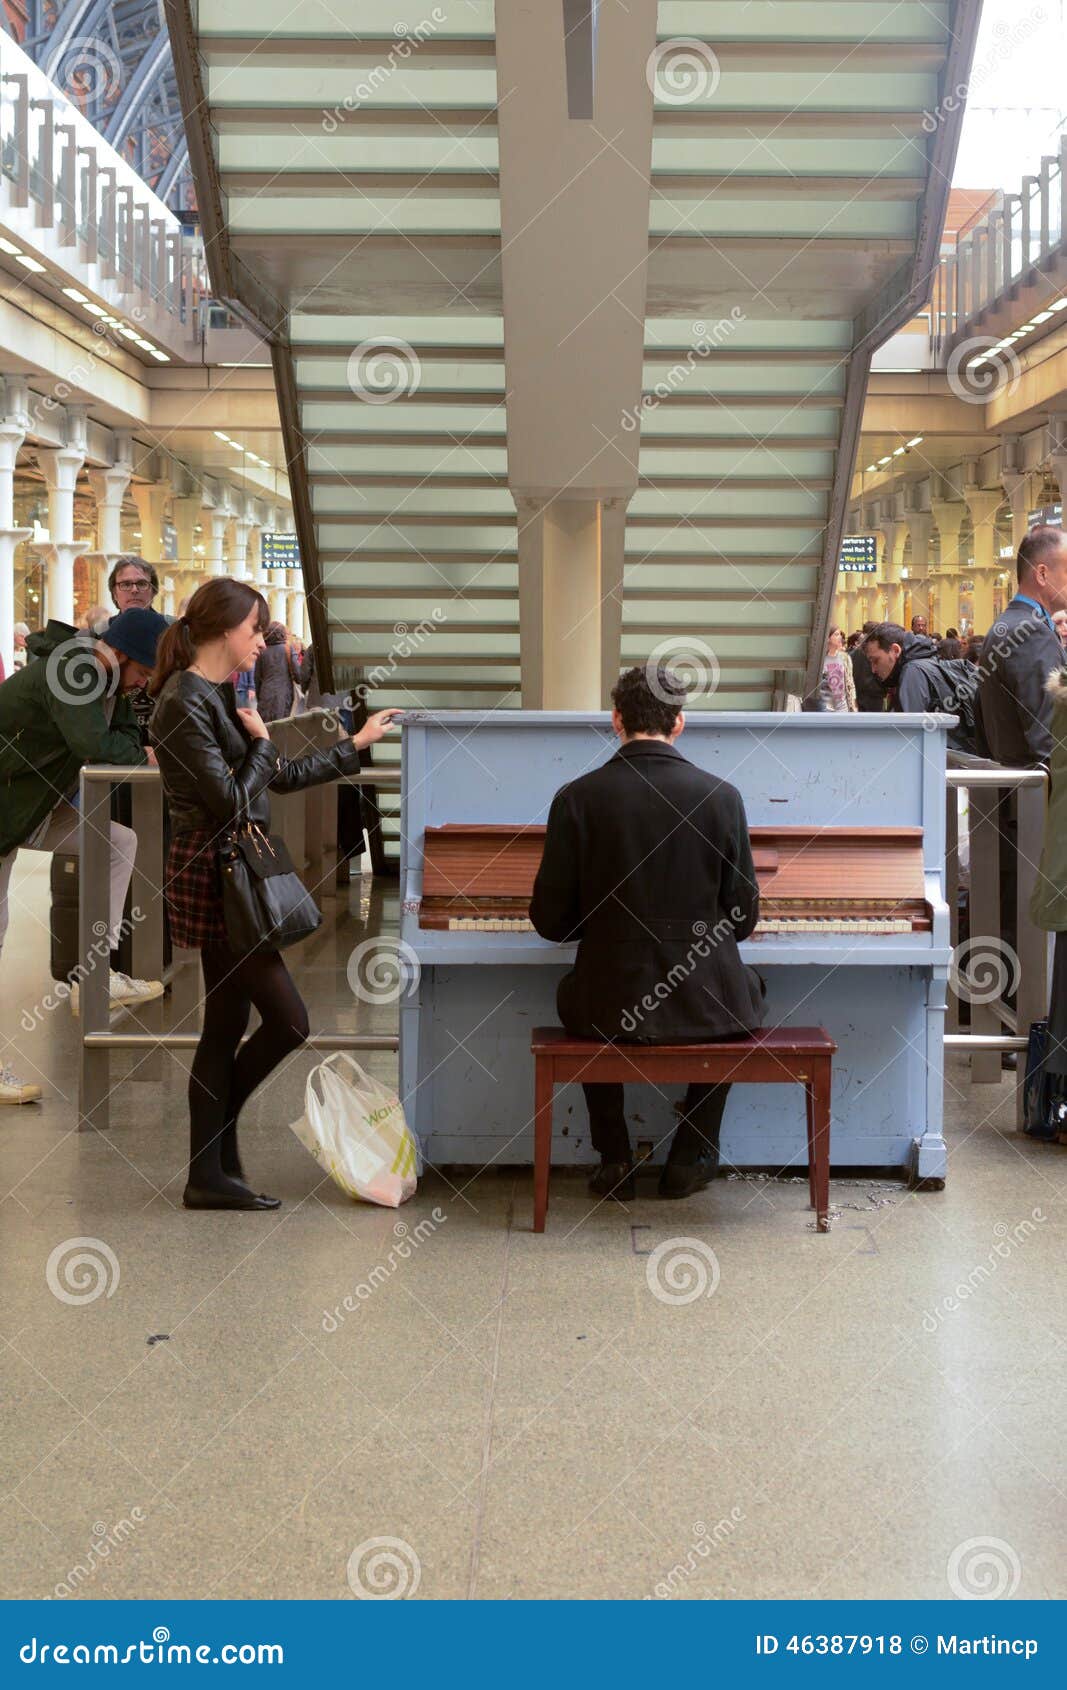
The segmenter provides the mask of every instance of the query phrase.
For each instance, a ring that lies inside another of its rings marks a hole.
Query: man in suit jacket
[[[572,1035],[624,1042],[702,1042],[755,1030],[762,1022],[762,982],[740,959],[736,945],[753,931],[758,917],[758,892],[743,803],[735,787],[692,766],[675,747],[684,726],[685,685],[664,666],[652,663],[625,672],[613,692],[613,725],[623,744],[610,761],[560,790],[551,805],[544,852],[529,911],[534,927],[545,939],[579,942],[575,965],[558,990],[561,1023]],[[707,1184],[717,1168],[719,1131],[729,1085],[690,1087],[659,1187],[662,1196],[685,1196]],[[602,1159],[589,1187],[595,1194],[633,1197],[633,1169],[621,1085],[585,1085],[593,1145]]]
[[[976,721],[979,753],[1010,767],[1048,766],[1051,750],[1052,699],[1047,687],[1051,676],[1063,667],[1064,653],[1051,617],[1055,611],[1067,608],[1067,536],[1061,528],[1036,526],[1023,541],[1018,552],[1018,590],[985,639],[982,652]]]

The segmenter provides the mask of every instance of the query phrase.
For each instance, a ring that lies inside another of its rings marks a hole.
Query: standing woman
[[[237,1147],[237,1122],[242,1107],[270,1072],[308,1037],[307,1010],[278,951],[260,949],[242,958],[229,949],[224,921],[218,853],[221,840],[241,818],[270,831],[269,791],[294,792],[359,770],[359,749],[380,739],[398,712],[384,711],[370,717],[358,734],[328,750],[290,759],[280,757],[257,710],[238,707],[229,675],[256,661],[270,620],[266,601],[251,585],[225,577],[205,582],[192,597],[184,615],[163,634],[148,691],[157,701],[150,725],[173,829],[164,891],[175,945],[200,949],[205,991],[203,1026],[190,1075],[190,1166],[183,1202],[190,1209],[277,1209],[280,1200],[253,1192],[245,1181]],[[252,1005],[260,1014],[260,1026],[242,1047]]]
[[[820,692],[825,702],[823,708],[835,712],[854,712],[858,709],[851,657],[845,650],[845,637],[841,628],[836,626],[830,629],[827,642],[827,651],[822,674]]]

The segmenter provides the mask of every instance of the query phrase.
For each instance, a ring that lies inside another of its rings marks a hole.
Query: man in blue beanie
[[[0,685],[0,948],[8,924],[8,887],[18,849],[73,853],[79,851],[78,812],[72,803],[82,765],[92,763],[138,766],[156,760],[143,746],[128,694],[145,684],[155,664],[156,648],[167,623],[163,616],[145,607],[120,612],[99,638],[79,634],[74,628],[55,620],[26,641],[30,661]],[[111,861],[109,946],[117,943],[136,852],[136,835],[114,821],[110,825]],[[111,1008],[143,1004],[163,994],[162,982],[136,980],[112,970],[110,976]],[[40,1087],[18,1079],[4,1050],[0,1049],[0,1102],[23,1103],[40,1098]],[[71,1007],[78,1013],[78,985],[71,987]]]

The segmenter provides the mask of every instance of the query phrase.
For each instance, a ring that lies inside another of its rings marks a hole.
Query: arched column
[[[65,428],[67,443],[61,448],[39,448],[38,457],[48,489],[49,521],[49,543],[42,548],[46,559],[46,616],[70,624],[74,624],[74,560],[85,548],[74,540],[74,497],[78,475],[85,462],[86,450],[87,412],[85,407],[67,407]]]
[[[959,540],[966,508],[962,501],[937,499],[931,501],[931,511],[940,537],[940,559],[937,578],[939,632],[944,633],[948,626],[958,627],[960,615],[959,602],[961,565]]]
[[[1001,490],[986,491],[975,488],[966,488],[965,498],[972,520],[974,535],[973,595],[974,611],[974,633],[985,635],[994,622],[994,587],[1002,566],[997,556],[997,547],[995,518],[1005,501]]]
[[[18,453],[30,425],[27,386],[24,377],[7,375],[3,380],[4,398],[3,413],[0,417],[0,652],[6,676],[13,671],[14,587],[14,556],[17,545],[30,536],[32,530],[15,527],[13,506],[14,476]]]

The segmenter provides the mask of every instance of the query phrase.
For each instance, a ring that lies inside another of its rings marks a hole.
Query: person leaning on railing
[[[55,620],[27,640],[31,661],[0,685],[0,947],[8,922],[8,886],[19,848],[68,853],[79,852],[79,814],[73,803],[81,766],[92,763],[138,766],[154,759],[143,748],[129,697],[150,675],[165,620],[147,607],[120,613],[97,640]],[[110,945],[116,946],[136,853],[136,834],[113,820],[110,826]],[[162,982],[137,980],[111,970],[108,989],[112,1008],[141,1004],[162,995]],[[39,1099],[41,1087],[20,1080],[8,1063],[0,1067],[0,1102],[23,1103]],[[78,1013],[78,985],[71,990],[71,1008]]]
[[[183,1202],[190,1209],[267,1210],[279,1207],[279,1199],[254,1193],[245,1180],[238,1152],[237,1123],[241,1109],[265,1078],[309,1036],[307,1011],[279,952],[264,943],[249,953],[237,954],[229,946],[222,894],[219,848],[243,821],[269,834],[269,792],[295,792],[359,770],[359,749],[381,738],[398,712],[385,710],[370,718],[356,734],[328,749],[289,759],[280,756],[257,709],[239,708],[229,676],[259,656],[270,619],[266,600],[252,586],[227,576],[205,582],[193,595],[182,618],[164,634],[148,691],[157,701],[150,723],[173,832],[167,863],[166,903],[175,945],[200,949],[205,991],[202,1031],[190,1074],[190,1164]],[[261,1023],[246,1044],[241,1044],[254,1004]]]

